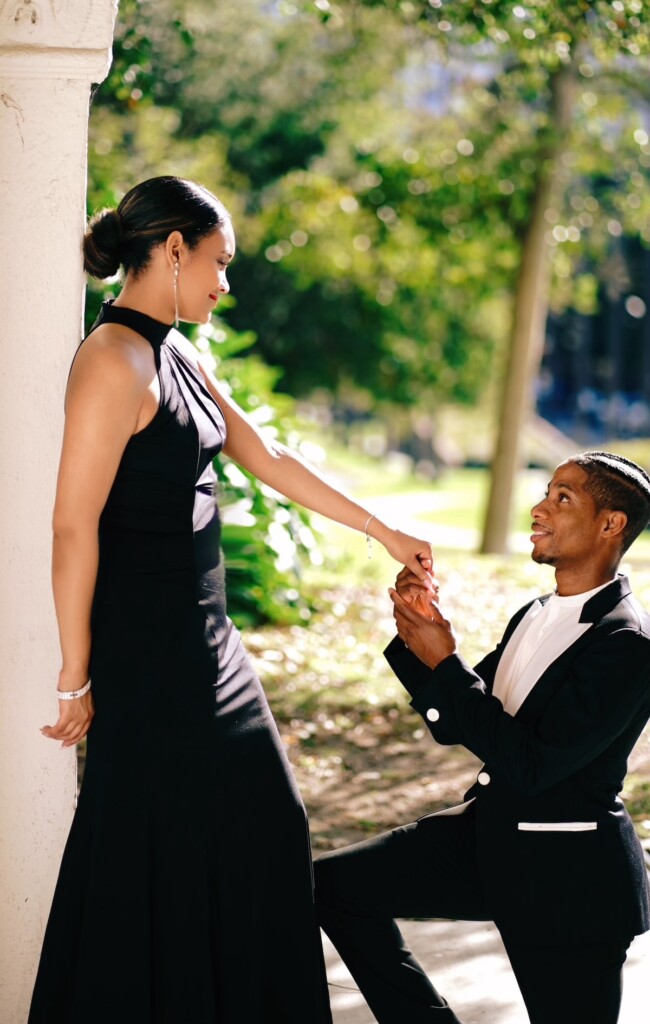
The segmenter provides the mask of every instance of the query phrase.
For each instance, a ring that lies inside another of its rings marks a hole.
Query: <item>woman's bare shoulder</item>
[[[81,345],[77,353],[71,372],[71,383],[74,378],[98,372],[107,373],[128,380],[135,378],[141,379],[146,386],[155,371],[155,363],[153,350],[149,342],[136,332],[120,324],[114,323],[105,323],[94,329]]]

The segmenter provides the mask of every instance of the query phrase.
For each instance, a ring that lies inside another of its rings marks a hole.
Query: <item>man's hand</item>
[[[390,589],[389,593],[394,605],[394,613],[399,637],[412,652],[425,664],[432,669],[457,650],[457,644],[451,625],[442,615],[436,602],[427,597],[427,610],[424,614],[402,597],[396,590]]]
[[[397,576],[395,586],[400,596],[408,603],[430,619],[434,616],[431,607],[433,600],[437,599],[439,588],[437,581],[432,577],[425,583],[412,572],[410,568],[405,566]],[[430,563],[423,562],[423,567],[431,572]]]

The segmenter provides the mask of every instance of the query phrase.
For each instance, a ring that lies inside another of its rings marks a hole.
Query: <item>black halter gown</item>
[[[225,422],[199,373],[168,326],[135,311],[107,303],[96,324],[120,322],[149,340],[154,351],[161,392],[160,407],[152,422],[129,439],[100,522],[100,561],[92,614],[91,675],[96,713],[89,735],[85,776],[52,903],[28,1024],[308,1024],[331,1023],[320,940],[313,912],[309,837],[303,806],[265,697],[236,629],[226,615],[213,459],[225,442]]]

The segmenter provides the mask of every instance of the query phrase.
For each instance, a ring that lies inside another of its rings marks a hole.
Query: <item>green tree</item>
[[[544,334],[555,268],[559,300],[579,302],[585,296],[584,277],[571,296],[569,280],[584,261],[584,249],[601,249],[604,223],[614,235],[626,229],[638,231],[639,211],[650,207],[648,135],[640,124],[640,107],[648,101],[648,4],[643,0],[615,0],[611,2],[577,0],[417,0],[396,6],[407,20],[438,41],[449,57],[460,56],[496,66],[490,86],[504,135],[516,133],[527,143],[526,154],[510,172],[506,163],[499,170],[499,187],[513,199],[508,218],[518,243],[517,273],[513,288],[510,335],[500,408],[499,425],[482,546],[483,552],[501,552],[506,549],[515,474],[520,465],[523,427],[532,403],[532,389],[542,356]],[[580,243],[600,207],[603,214],[586,246]],[[592,194],[604,179],[609,183],[603,206]],[[647,219],[642,237],[650,243]]]
[[[349,23],[330,18],[325,25],[309,14],[262,7],[251,0],[214,5],[198,0],[183,5],[182,26],[174,23],[174,3],[124,0],[116,36],[116,66],[104,92],[97,94],[91,125],[91,149],[95,191],[124,189],[134,178],[169,169],[219,183],[219,192],[235,215],[240,247],[231,275],[238,302],[228,314],[232,327],[257,333],[257,351],[281,370],[280,385],[295,394],[322,387],[367,409],[378,402],[436,404],[441,398],[472,399],[485,375],[496,330],[494,315],[486,315],[480,297],[468,303],[462,288],[462,229],[449,241],[433,234],[425,195],[440,184],[422,176],[424,160],[437,159],[427,138],[442,139],[437,118],[420,107],[408,109],[409,84],[400,74],[408,60],[413,34],[392,11],[359,10]],[[475,237],[469,246],[468,263],[487,260],[487,248]],[[449,117],[444,125],[452,148],[458,141],[456,126]],[[417,151],[423,155],[410,165],[402,156]]]

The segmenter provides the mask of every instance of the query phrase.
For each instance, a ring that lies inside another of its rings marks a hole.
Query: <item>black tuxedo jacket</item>
[[[396,637],[385,652],[392,669],[413,696],[412,703],[438,743],[462,744],[486,762],[465,799],[475,798],[476,831],[479,868],[490,913],[503,933],[530,942],[595,942],[616,937],[628,938],[650,928],[648,881],[641,848],[620,795],[627,766],[627,759],[650,714],[650,617],[635,600],[626,577],[619,577],[585,603],[580,620],[592,625],[547,668],[513,717],[491,693],[497,665],[507,643],[530,604],[513,616],[499,645],[472,670],[459,655],[450,656],[431,671]]]

